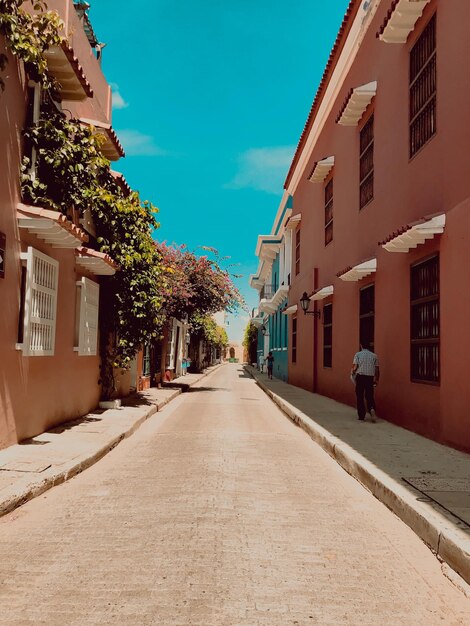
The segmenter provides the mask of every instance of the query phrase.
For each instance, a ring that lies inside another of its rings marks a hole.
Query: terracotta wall
[[[353,355],[359,342],[359,288],[375,281],[375,346],[381,360],[383,374],[377,396],[380,416],[436,439],[470,450],[470,426],[467,407],[470,401],[470,387],[466,381],[468,371],[470,298],[464,281],[470,268],[469,237],[470,180],[468,176],[470,128],[465,122],[470,100],[470,73],[461,70],[470,60],[470,41],[466,33],[470,17],[470,3],[433,1],[428,6],[406,44],[386,44],[377,39],[376,34],[391,3],[383,1],[344,84],[294,195],[294,214],[301,213],[301,273],[293,277],[288,303],[298,303],[302,291],[333,284],[335,291],[332,298],[321,303],[333,302],[333,368],[324,368],[322,364],[322,323],[298,312],[297,363],[292,363],[290,350],[289,381],[311,390],[317,377],[316,391],[354,405],[354,390],[348,376]],[[441,303],[441,381],[439,386],[410,382],[410,313],[409,286],[410,264],[436,251],[440,251]],[[437,8],[437,133],[410,161],[409,157],[408,82],[410,49]],[[377,244],[398,228],[426,215],[446,212],[448,217],[444,234],[406,254],[388,253]],[[359,211],[359,134],[361,126],[373,111],[374,115],[374,200]],[[311,183],[306,179],[315,162],[334,154],[334,240],[329,246],[324,246],[324,185]],[[374,81],[378,82],[377,95],[357,127],[341,127],[334,121],[350,89]],[[375,256],[378,261],[377,273],[357,283],[346,283],[336,277],[337,272]],[[317,327],[317,365],[314,369],[314,331]],[[318,282],[314,282],[315,267],[318,273]]]
[[[22,137],[26,108],[26,80],[21,64],[7,52],[9,63],[3,75],[6,85],[0,99],[0,170],[3,174],[0,189],[0,231],[6,234],[6,247],[5,278],[0,280],[0,435],[0,448],[37,434],[54,425],[87,413],[97,405],[100,397],[98,356],[80,356],[74,351],[75,305],[75,282],[84,274],[76,271],[74,251],[70,249],[56,249],[46,245],[36,237],[18,229],[16,218],[16,207],[20,200],[19,181]],[[59,261],[59,275],[55,355],[47,357],[26,357],[16,348],[20,298],[21,254],[29,245]],[[63,106],[78,115],[93,116],[105,121],[109,119],[111,102],[110,91],[75,13],[72,0],[50,0],[49,7],[58,9],[65,22],[75,52],[94,90],[94,98],[77,103],[64,102]],[[119,381],[120,391],[125,393],[130,383],[124,375]],[[0,36],[0,52],[5,52],[3,40]],[[96,280],[93,275],[88,275],[89,279]]]

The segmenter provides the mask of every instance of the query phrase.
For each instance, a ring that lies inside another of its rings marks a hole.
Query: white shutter
[[[59,262],[29,246],[27,253],[22,253],[21,258],[26,261],[25,304],[23,342],[21,347],[25,356],[50,356],[54,354],[55,343],[56,321],[58,274]]]
[[[97,354],[98,323],[99,301],[99,286],[100,285],[83,276],[80,281],[77,281],[79,302],[78,311],[78,346],[74,347],[80,356],[89,356]]]

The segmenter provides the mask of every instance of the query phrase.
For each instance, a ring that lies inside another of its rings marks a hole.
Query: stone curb
[[[32,481],[31,476],[26,476],[5,491],[0,502],[0,517],[4,516],[34,498],[55,486],[60,485],[93,465],[117,446],[120,442],[134,434],[143,423],[182,393],[182,389],[175,389],[170,395],[149,407],[144,413],[136,417],[132,424],[122,427],[117,426],[104,442],[106,434],[101,436],[94,446],[80,456],[64,463],[59,467],[52,466],[39,474]],[[200,377],[188,386],[190,387],[198,383],[204,378],[223,365],[220,364],[202,373]],[[127,408],[123,405],[123,409]]]
[[[454,526],[443,516],[420,501],[400,483],[383,472],[359,453],[267,387],[246,365],[244,370],[255,380],[257,384],[290,419],[300,427],[346,471],[373,494],[380,501],[384,504],[406,524],[427,544],[440,560],[445,562],[463,578],[466,582],[470,584],[470,540],[467,533]]]

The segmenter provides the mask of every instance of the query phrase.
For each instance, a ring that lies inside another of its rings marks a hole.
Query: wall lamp
[[[263,325],[261,328],[261,331],[263,335],[267,335],[268,333],[268,328],[265,328],[267,327]]]
[[[316,317],[316,318],[320,318],[321,313],[320,310],[314,311],[309,311],[310,299],[306,292],[304,292],[300,300],[301,308],[305,316],[306,315],[312,315]]]

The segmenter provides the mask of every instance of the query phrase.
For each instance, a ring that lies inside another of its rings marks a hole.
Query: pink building
[[[48,209],[28,206],[22,203],[19,175],[20,164],[27,148],[23,143],[22,130],[38,119],[41,103],[41,87],[30,80],[21,64],[7,50],[0,35],[0,52],[8,56],[7,71],[2,74],[6,89],[0,96],[0,169],[4,176],[0,190],[0,352],[2,359],[0,374],[0,448],[35,435],[56,424],[83,415],[96,406],[99,399],[98,315],[100,276],[114,274],[116,268],[112,259],[89,248],[94,234],[93,224],[86,215],[79,219],[71,206],[68,216]],[[57,10],[65,24],[65,43],[48,51],[48,67],[61,86],[62,108],[96,128],[104,135],[103,153],[113,161],[124,155],[111,124],[111,90],[101,71],[95,37],[82,3],[76,7],[71,0],[48,0],[48,8]],[[34,148],[31,157],[34,165]]]
[[[381,363],[382,376],[377,394],[378,416],[434,439],[470,451],[470,393],[468,360],[470,352],[470,292],[466,287],[466,275],[470,268],[470,180],[468,176],[470,129],[465,117],[470,108],[470,73],[464,69],[470,61],[470,42],[467,31],[470,20],[470,3],[457,0],[351,0],[285,182],[285,192],[293,197],[292,218],[298,221],[294,236],[291,284],[288,297],[289,331],[289,382],[354,406],[356,396],[348,374],[361,336],[372,341]],[[303,315],[299,302],[305,291],[310,298],[310,310],[319,315]]]

